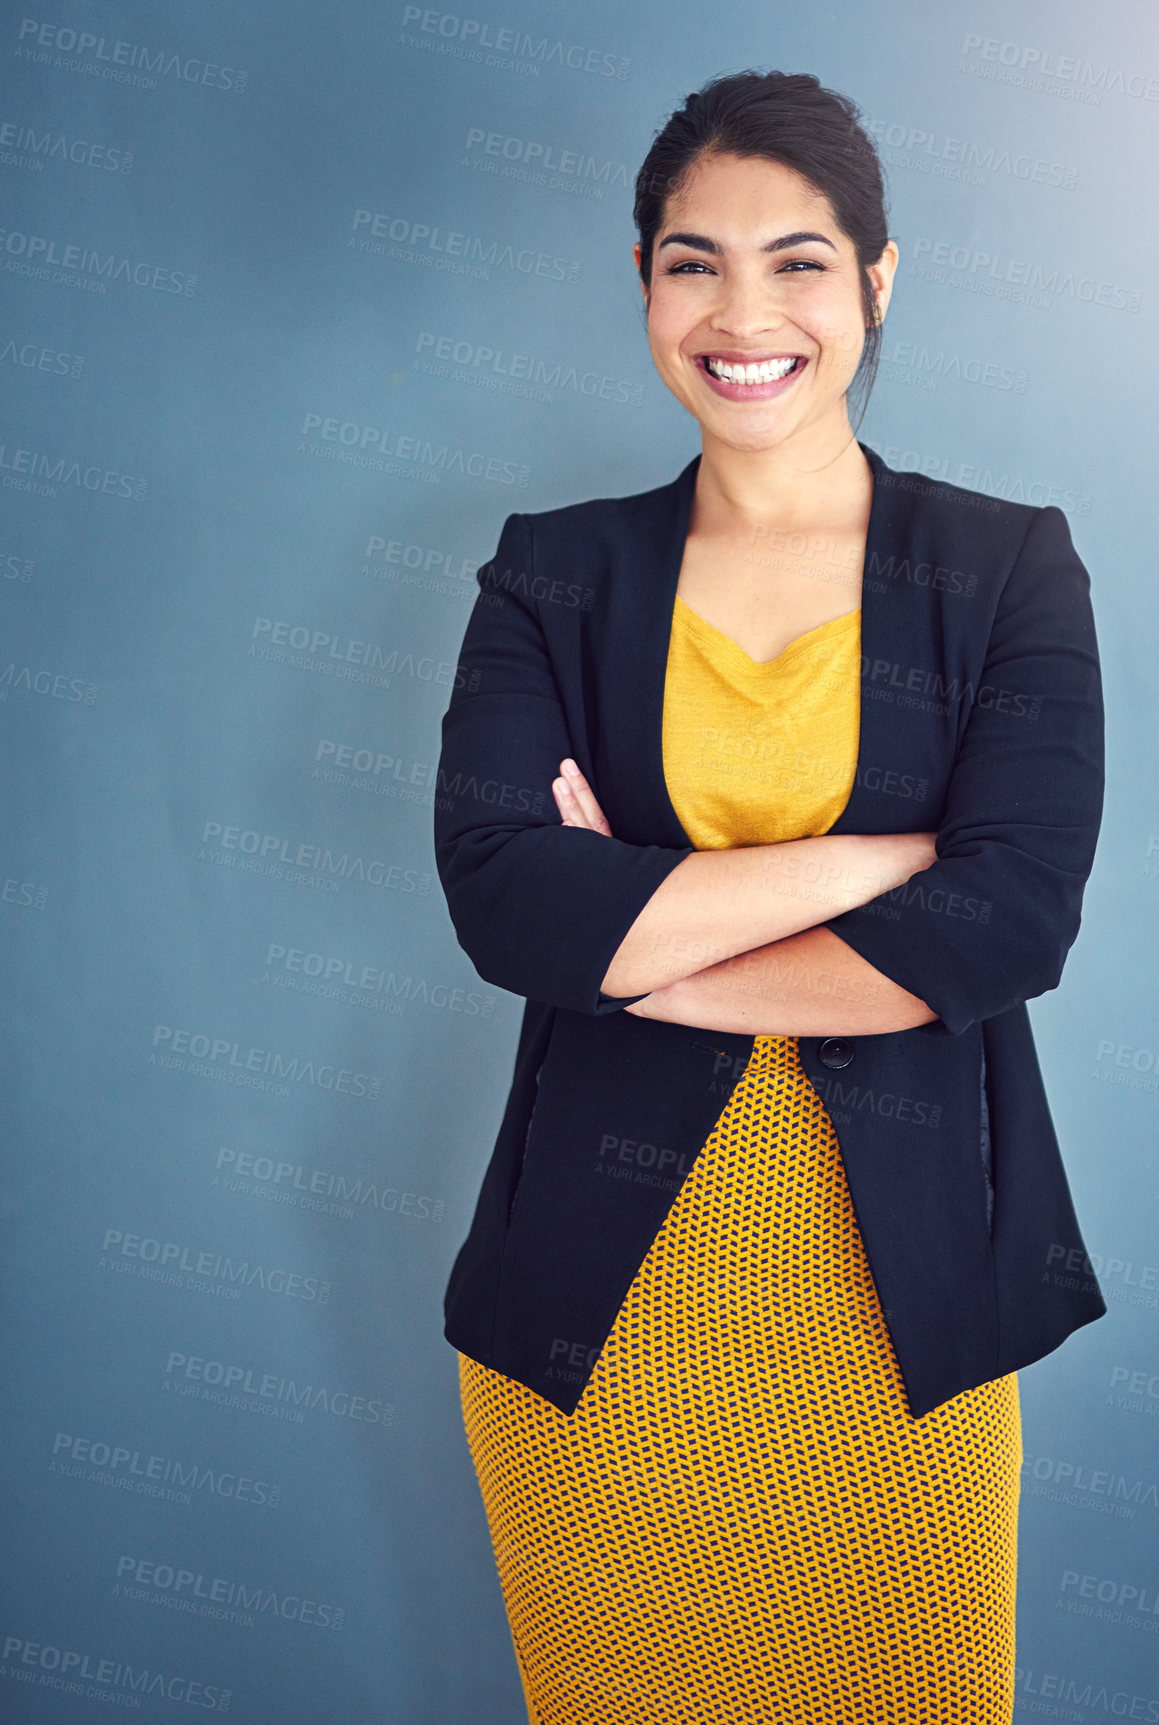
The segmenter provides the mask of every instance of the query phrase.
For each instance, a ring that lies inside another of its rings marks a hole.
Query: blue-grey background
[[[222,1712],[245,1725],[505,1725],[523,1716],[518,1677],[458,1405],[455,1354],[441,1336],[441,1300],[506,1096],[522,1001],[480,982],[455,940],[434,872],[430,822],[440,723],[475,581],[507,515],[667,482],[699,449],[698,432],[652,369],[632,264],[631,183],[657,127],[709,75],[749,67],[811,71],[858,102],[882,145],[901,255],[879,382],[860,435],[890,462],[1022,501],[1060,504],[1090,571],[1108,693],[1109,803],[1082,931],[1059,989],[1030,1008],[1064,1155],[1111,1312],[1020,1377],[1024,1415],[1017,1716],[1159,1718],[1159,1296],[1155,940],[1159,877],[1152,427],[1156,383],[1154,172],[1159,103],[1159,33],[1137,5],[860,5],[484,3],[471,15],[361,0],[51,1],[0,22],[0,508],[0,714],[8,781],[0,848],[6,1115],[3,1459],[7,1476],[0,1718],[82,1725],[117,1698],[148,1721]]]

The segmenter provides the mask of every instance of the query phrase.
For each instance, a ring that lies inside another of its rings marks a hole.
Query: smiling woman
[[[1106,1310],[1094,1279],[1064,1288],[1041,1273],[1065,1247],[1086,1260],[1036,1063],[1025,1001],[1058,985],[1093,859],[1102,799],[1102,705],[1088,581],[1061,515],[897,475],[854,437],[847,404],[870,384],[899,251],[886,232],[881,169],[851,103],[806,75],[748,72],[711,81],[666,122],[637,178],[635,259],[656,370],[699,426],[703,451],[670,486],[508,519],[467,630],[444,728],[439,783],[553,786],[558,817],[481,809],[467,793],[438,802],[435,858],[458,936],[483,976],[528,998],[504,1124],[447,1295],[447,1336],[459,1350],[463,1410],[533,1725],[933,1725],[1010,1725],[1021,1423],[1016,1372]],[[509,569],[583,582],[595,597],[583,613],[509,597],[485,607],[488,586]],[[907,578],[914,566],[969,571],[969,599]]]

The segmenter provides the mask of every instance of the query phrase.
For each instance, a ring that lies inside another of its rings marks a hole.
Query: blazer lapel
[[[662,732],[665,676],[676,590],[687,537],[700,455],[696,456],[672,483],[645,494],[616,538],[606,589],[606,602],[592,617],[593,670],[600,696],[589,711],[600,714],[599,733],[591,738],[596,788],[614,835],[637,845],[655,844],[676,849],[695,848],[679,820],[668,793],[663,771]]]
[[[833,833],[870,833],[904,829],[907,803],[880,791],[881,776],[894,771],[900,776],[913,764],[907,758],[907,734],[914,741],[915,727],[908,709],[898,707],[895,690],[880,688],[874,672],[883,665],[913,667],[929,662],[929,650],[918,645],[928,628],[928,604],[896,572],[907,564],[908,514],[894,486],[894,474],[871,448],[859,444],[871,465],[874,482],[864,561],[861,602],[860,721],[856,777],[847,805],[829,830]],[[914,830],[921,829],[922,819],[914,819]]]

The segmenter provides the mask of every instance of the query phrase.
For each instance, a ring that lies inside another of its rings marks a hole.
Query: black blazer
[[[853,949],[940,1015],[932,1024],[890,1034],[798,1039],[801,1062],[833,1120],[862,1237],[913,1418],[974,1386],[1037,1360],[1107,1310],[1081,1240],[1023,1002],[1056,987],[1076,933],[1102,812],[1104,714],[1088,578],[1061,510],[1009,503],[889,468],[864,444],[874,481],[863,581],[861,723],[855,787],[832,833],[937,830],[937,861],[908,883],[826,923]],[[437,869],[459,942],[486,981],[526,998],[512,1084],[474,1217],[447,1284],[445,1335],[456,1348],[572,1413],[643,1259],[749,1059],[754,1038],[635,1017],[599,987],[622,938],[662,880],[694,847],[678,821],[662,776],[661,722],[669,632],[700,456],[672,482],[646,492],[506,518],[494,559],[482,566],[443,726],[434,818]],[[563,826],[550,789],[564,755],[575,757],[605,811],[614,837]]]

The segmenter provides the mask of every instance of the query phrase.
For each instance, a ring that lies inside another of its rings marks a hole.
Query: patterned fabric
[[[834,1127],[798,1060],[796,1038],[762,1037],[637,1275],[574,1415],[566,1416],[525,1387],[460,1355],[461,1402],[533,1725],[1009,1725],[1013,1702],[1016,1545],[1021,1438],[1017,1375],[995,1379],[912,1420],[852,1207]],[[696,847],[780,840],[828,830],[849,796],[857,754],[859,612],[823,625],[761,665],[678,601],[673,620],[664,713],[664,768],[677,814]]]

